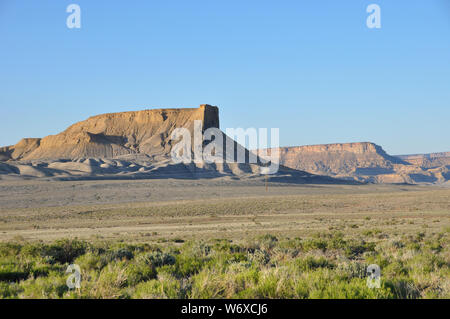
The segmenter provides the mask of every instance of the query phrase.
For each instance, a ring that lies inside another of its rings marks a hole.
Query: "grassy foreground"
[[[183,242],[179,240],[155,244],[127,244],[123,242],[89,242],[74,240],[61,240],[50,243],[0,243],[0,298],[7,298],[450,298],[450,263],[448,243],[450,228],[440,233],[429,234],[421,233],[393,238],[378,230],[366,231],[364,235],[348,238],[339,232],[320,233],[308,238],[280,238],[268,235],[238,243],[227,240],[216,240]],[[81,267],[81,289],[69,290],[66,284],[67,276],[66,269],[71,262]],[[381,269],[381,288],[368,288],[366,281],[366,269],[369,264],[378,264]]]

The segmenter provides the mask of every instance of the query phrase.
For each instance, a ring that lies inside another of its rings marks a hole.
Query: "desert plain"
[[[181,180],[168,179],[132,180],[55,181],[26,180],[22,181],[1,181],[0,186],[0,241],[8,241],[16,239],[49,241],[60,238],[74,238],[85,239],[100,238],[113,240],[120,239],[128,241],[152,241],[224,238],[237,240],[266,233],[281,234],[294,237],[307,235],[319,231],[340,230],[346,233],[359,233],[378,228],[387,233],[405,233],[419,231],[436,232],[450,226],[450,188],[439,186],[372,184],[354,185],[308,184],[301,185],[271,182],[266,182],[264,178],[241,180],[225,177],[213,179]]]

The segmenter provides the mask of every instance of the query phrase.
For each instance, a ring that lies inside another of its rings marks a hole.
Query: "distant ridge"
[[[303,169],[309,171],[314,171],[337,175],[342,174],[351,173],[357,168],[392,169],[394,164],[408,164],[399,158],[388,155],[380,146],[370,142],[359,142],[355,143],[341,143],[283,147],[279,147],[280,155],[280,163],[289,167],[297,169]]]
[[[395,156],[409,163],[420,166],[426,168],[436,168],[441,166],[450,165],[450,152],[441,152],[437,153],[420,154],[400,155]]]
[[[358,142],[356,143],[341,143],[285,147],[280,147],[280,164],[294,169],[307,171],[311,173],[366,182],[379,183],[444,183],[450,179],[448,153],[438,153],[427,156],[420,155],[398,156],[392,156],[386,153],[379,145],[369,142]]]

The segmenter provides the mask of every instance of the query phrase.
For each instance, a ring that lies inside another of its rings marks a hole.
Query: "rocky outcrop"
[[[332,144],[314,145],[291,147],[285,147],[279,148],[280,156],[280,164],[297,169],[301,169],[313,172],[320,172],[329,175],[339,175],[352,173],[356,170],[367,173],[372,172],[390,172],[393,168],[395,164],[407,164],[400,159],[390,156],[379,146],[373,143],[367,142],[359,143],[346,143]]]
[[[398,157],[389,155],[383,150],[381,146],[368,142],[362,142],[358,143],[347,143],[286,147],[279,148],[280,158],[280,164],[294,169],[303,170],[315,174],[327,175],[334,177],[374,183],[445,183],[448,179],[448,167],[446,167],[446,157],[442,156],[429,156],[433,161],[434,165],[422,165],[426,161],[421,157],[420,165],[411,158],[403,156]]]
[[[218,107],[207,105],[202,105],[198,108],[174,109],[160,109],[104,114],[91,117],[84,121],[74,124],[60,134],[48,136],[41,139],[23,139],[14,146],[0,148],[0,160],[66,159],[73,159],[93,157],[98,158],[111,158],[122,155],[131,154],[145,154],[150,156],[165,155],[170,152],[171,146],[170,136],[174,128],[185,127],[192,131],[194,120],[202,121],[204,130],[211,127],[219,127]]]
[[[443,166],[450,165],[450,152],[442,152],[438,153],[421,154],[405,155],[398,155],[397,157],[411,164],[419,166],[425,168],[437,168]]]

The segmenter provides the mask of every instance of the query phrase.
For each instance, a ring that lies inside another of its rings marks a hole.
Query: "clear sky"
[[[274,1],[256,0],[104,1],[94,0],[0,0],[0,145],[14,144],[23,137],[40,137],[58,133],[71,124],[95,114],[164,107],[191,107],[206,103],[220,106],[221,127],[279,127],[281,146],[345,142],[371,141],[381,145],[391,154],[399,154],[450,151],[450,0],[346,0]],[[81,29],[69,29],[66,25],[66,8],[71,2],[81,6]],[[381,7],[381,29],[369,29],[366,25],[366,7],[373,2]]]

